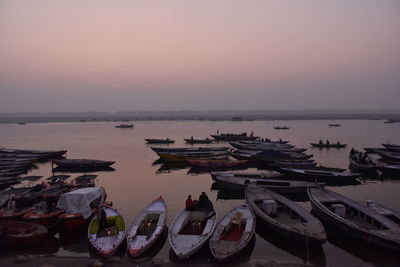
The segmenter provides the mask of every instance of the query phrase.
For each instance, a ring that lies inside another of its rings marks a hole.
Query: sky
[[[310,0],[208,0],[197,1],[183,0],[154,1],[148,0],[0,0],[0,113],[19,112],[54,112],[168,110],[273,109],[398,109],[400,96],[400,0],[338,0],[332,1]]]

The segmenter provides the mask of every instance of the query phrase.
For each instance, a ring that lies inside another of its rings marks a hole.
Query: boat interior
[[[362,211],[351,206],[340,200],[334,201],[322,201],[321,203],[330,210],[341,217],[342,217],[349,221],[358,225],[363,228],[370,230],[387,230],[388,228],[383,225],[367,214]]]
[[[137,235],[151,236],[153,234],[157,227],[159,219],[160,219],[160,214],[158,213],[148,213],[142,220],[137,230]]]
[[[180,229],[179,234],[186,235],[201,235],[207,223],[208,215],[207,213],[198,211],[192,211],[194,212],[190,212],[190,214],[183,224],[182,223],[182,228]]]
[[[294,224],[301,225],[307,222],[306,220],[295,211],[286,205],[274,199],[266,199],[264,200],[256,200],[255,203],[262,211],[272,218],[280,223],[288,225],[292,225]],[[306,226],[303,227],[306,228]]]
[[[246,226],[246,221],[243,217],[243,215],[241,212],[237,212],[235,216],[225,227],[223,231],[220,236],[221,241],[222,240],[229,241],[237,241],[241,240],[242,237]]]

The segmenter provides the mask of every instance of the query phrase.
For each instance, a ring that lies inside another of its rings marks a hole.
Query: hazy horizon
[[[202,1],[198,2],[173,0],[161,3],[142,0],[135,1],[123,0],[116,1],[94,0],[81,1],[29,0],[2,0],[0,4],[0,113],[37,112],[100,112],[170,110],[302,110],[398,110],[400,95],[400,1],[348,0],[326,1],[310,0],[292,1],[286,0],[264,1],[260,0],[246,1],[238,0]]]

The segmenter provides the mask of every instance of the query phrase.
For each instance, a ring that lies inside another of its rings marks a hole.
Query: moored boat
[[[115,209],[109,206],[102,206],[102,213],[104,217],[99,219],[97,214],[94,216],[91,221],[88,228],[88,238],[90,243],[95,249],[98,253],[104,257],[109,257],[117,251],[122,244],[125,239],[125,223],[123,218],[119,212]]]
[[[343,143],[338,142],[336,143],[311,143],[309,144],[313,147],[320,148],[344,148],[348,145],[347,144],[343,144]]]
[[[188,144],[210,144],[213,140],[208,138],[208,137],[204,139],[199,139],[189,138],[183,140]]]
[[[246,160],[235,160],[227,159],[215,160],[195,159],[190,159],[189,158],[188,163],[194,166],[202,168],[211,168],[209,169],[218,168],[229,168],[241,166],[246,164],[249,162]]]
[[[209,239],[215,228],[216,224],[216,213],[213,207],[209,209],[195,210],[191,211],[184,209],[176,216],[171,226],[169,233],[169,239],[172,249],[180,260],[186,259],[201,249]]]
[[[302,180],[308,180],[325,182],[329,183],[330,182],[334,183],[337,182],[348,182],[353,181],[362,175],[358,173],[338,172],[333,171],[315,170],[304,169],[286,168],[279,168],[279,171],[287,174],[295,178]]]
[[[120,128],[124,129],[129,128],[133,128],[134,125],[131,123],[129,124],[124,124],[116,125],[115,128]]]
[[[61,214],[58,219],[61,227],[67,228],[69,229],[78,227],[87,224],[91,219],[97,209],[97,205],[102,205],[106,198],[106,194],[103,188],[89,187],[75,190],[61,195],[57,203],[57,208],[65,211],[65,213]]]
[[[220,133],[222,134],[210,135],[217,141],[229,141],[248,140],[256,140],[260,138],[257,136],[253,136],[252,134],[248,135],[247,134],[247,133],[236,134],[234,133]]]
[[[309,188],[308,193],[313,211],[319,217],[325,222],[331,225],[341,231],[345,234],[356,238],[371,244],[398,251],[400,251],[400,226],[396,223],[364,205],[361,204],[351,199],[327,189],[319,188]]]
[[[230,259],[241,252],[250,242],[254,236],[256,221],[254,214],[247,205],[242,205],[235,208],[225,215],[216,227],[216,228],[209,241],[211,253],[216,260],[221,262]]]
[[[147,143],[148,144],[170,144],[175,142],[176,141],[168,138],[164,139],[145,138],[145,140]]]
[[[370,159],[367,153],[360,152],[354,149],[352,149],[349,154],[350,168],[353,170],[361,172],[375,172],[376,170],[376,165],[374,161]]]
[[[140,214],[135,218],[127,234],[127,245],[129,254],[133,257],[137,257],[149,249],[152,245],[156,243],[161,236],[166,227],[167,213],[167,207],[164,201],[161,196],[155,200],[142,210]]]
[[[301,242],[305,242],[318,245],[326,241],[326,233],[320,221],[303,208],[294,202],[282,196],[267,189],[259,188],[255,186],[247,187],[245,194],[246,201],[256,215],[261,219],[265,226],[288,238]]]
[[[5,242],[6,246],[16,247],[29,246],[36,245],[42,243],[47,237],[48,232],[47,228],[41,225],[36,224],[27,222],[13,221],[0,221],[0,231],[6,235]]]
[[[92,168],[105,168],[110,166],[116,162],[112,161],[95,160],[89,159],[60,159],[58,160],[54,160],[54,163],[59,166],[57,167],[64,168],[78,169],[85,168],[89,169]]]

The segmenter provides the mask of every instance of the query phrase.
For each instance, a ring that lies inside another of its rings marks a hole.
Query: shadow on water
[[[292,255],[301,259],[305,263],[310,263],[319,266],[325,266],[326,264],[325,254],[321,246],[308,246],[308,250],[306,244],[294,241],[277,234],[272,231],[267,231],[265,227],[263,227],[263,222],[257,217],[256,233],[262,238],[276,247],[285,251]]]
[[[400,260],[400,255],[396,252],[381,248],[362,241],[349,236],[344,236],[337,232],[332,232],[334,230],[324,225],[327,232],[329,242],[335,246],[342,249],[356,257],[364,261],[372,264],[378,266],[396,267],[399,266]]]
[[[72,252],[81,253],[87,253],[89,245],[87,235],[87,224],[86,227],[82,227],[71,230],[66,229],[59,232],[59,237],[60,245],[64,250]]]

